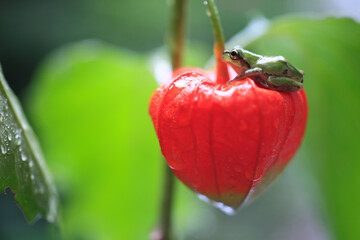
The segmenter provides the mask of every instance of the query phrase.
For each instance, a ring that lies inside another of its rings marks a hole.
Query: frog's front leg
[[[245,72],[238,75],[233,79],[228,82],[238,81],[236,80],[241,80],[248,77],[259,77],[263,78],[264,74],[263,70],[261,68],[257,68],[257,67],[255,68],[246,70]]]
[[[285,91],[292,92],[301,90],[303,88],[303,84],[291,78],[275,76],[269,76],[267,82],[272,85],[279,91]]]

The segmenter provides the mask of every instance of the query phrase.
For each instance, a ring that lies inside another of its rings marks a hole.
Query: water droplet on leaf
[[[21,138],[17,138],[17,140],[15,137],[15,144],[18,146],[22,145],[21,144]]]
[[[6,146],[2,145],[1,146],[1,150],[2,154],[6,154],[7,152],[7,150]]]
[[[26,155],[22,150],[21,154],[21,158],[24,162],[25,161],[27,160],[27,156]]]

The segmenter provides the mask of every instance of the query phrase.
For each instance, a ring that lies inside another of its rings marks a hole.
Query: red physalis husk
[[[253,80],[249,78],[228,83],[216,83],[215,74],[194,68],[179,69],[173,79],[155,90],[150,103],[150,112],[160,144],[162,152],[174,174],[186,185],[195,191],[228,210],[234,210],[264,190],[284,168],[292,158],[299,147],[302,140],[306,124],[308,110],[306,97],[304,89],[298,92],[279,92],[258,87]],[[229,80],[236,76],[233,71]]]

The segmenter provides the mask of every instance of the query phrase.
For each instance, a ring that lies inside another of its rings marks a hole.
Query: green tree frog
[[[259,85],[265,88],[278,91],[293,92],[301,90],[303,87],[303,80],[304,72],[291,65],[283,56],[277,56],[271,57],[258,55],[239,47],[235,47],[231,50],[227,50],[223,52],[223,59],[232,65],[238,74],[232,81],[241,80],[247,77],[251,77]]]

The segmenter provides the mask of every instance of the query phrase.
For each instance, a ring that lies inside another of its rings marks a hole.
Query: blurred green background
[[[121,1],[109,0],[49,1],[41,0],[23,1],[2,0],[0,4],[0,61],[7,80],[22,101],[29,119],[38,135],[48,164],[56,181],[62,203],[62,226],[64,239],[147,239],[148,234],[156,225],[161,190],[162,160],[155,134],[147,112],[149,98],[157,85],[154,75],[154,66],[162,66],[160,73],[166,73],[163,61],[165,36],[169,26],[169,11],[167,1]],[[284,0],[265,0],[247,1],[225,0],[217,2],[227,40],[243,29],[254,19],[258,19],[245,33],[232,40],[260,54],[282,55],[306,72],[305,85],[309,100],[309,122],[303,146],[287,169],[271,187],[251,205],[243,209],[235,216],[228,216],[200,200],[189,190],[177,182],[175,218],[177,239],[240,239],[253,240],[268,239],[285,240],[360,239],[360,176],[358,172],[360,168],[360,83],[357,71],[360,60],[360,25],[349,19],[320,19],[326,14],[334,16],[348,16],[360,20],[360,7],[358,1]],[[9,193],[0,195],[0,239],[59,239],[56,230],[42,219],[29,226]],[[202,1],[189,1],[188,7],[186,64],[203,67],[211,57],[213,40],[211,29]]]

